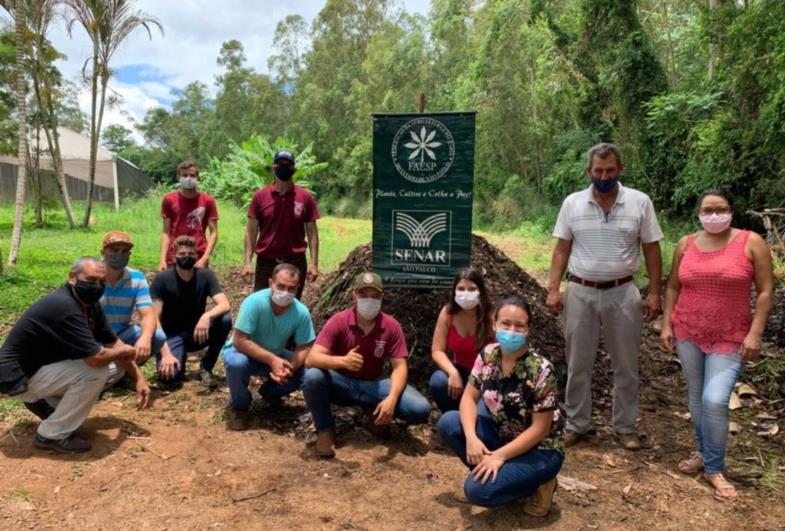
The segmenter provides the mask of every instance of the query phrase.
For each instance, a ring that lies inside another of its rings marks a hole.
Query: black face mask
[[[176,258],[176,264],[182,269],[186,270],[190,270],[194,268],[196,262],[196,258],[192,256],[180,256]]]
[[[275,176],[282,181],[289,181],[295,173],[295,169],[287,166],[278,165],[274,169]]]
[[[120,254],[116,255],[112,255],[105,258],[104,263],[114,270],[122,270],[128,265],[129,261],[130,255],[126,254]]]
[[[90,282],[77,279],[76,283],[73,287],[74,292],[79,299],[85,304],[92,305],[98,302],[104,293],[104,284],[99,282]]]

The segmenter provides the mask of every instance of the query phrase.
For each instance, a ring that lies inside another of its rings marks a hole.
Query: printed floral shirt
[[[468,381],[480,390],[484,403],[498,427],[500,439],[505,442],[511,441],[531,426],[533,413],[549,411],[554,411],[554,417],[549,434],[539,443],[540,447],[564,452],[562,436],[564,423],[557,404],[557,381],[553,366],[550,362],[530,348],[517,362],[508,377],[503,376],[501,365],[501,349],[498,344],[487,345],[477,358]]]

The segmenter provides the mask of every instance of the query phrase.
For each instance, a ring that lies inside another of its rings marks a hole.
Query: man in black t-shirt
[[[36,446],[64,453],[86,452],[91,448],[89,442],[72,435],[87,418],[110,375],[109,365],[114,362],[118,369],[129,373],[135,379],[140,409],[147,406],[150,390],[134,361],[136,350],[118,339],[112,331],[98,302],[104,290],[106,270],[102,262],[94,257],[82,257],[73,264],[66,284],[33,304],[16,323],[0,350],[0,393],[22,400],[26,407],[42,419],[34,440]]]
[[[150,288],[155,310],[167,339],[167,344],[172,356],[156,356],[159,378],[181,380],[184,375],[187,352],[199,350],[207,346],[208,350],[201,360],[200,379],[207,388],[217,387],[218,383],[212,375],[220,350],[229,334],[232,326],[229,302],[213,272],[206,268],[195,268],[197,253],[195,240],[188,236],[179,236],[174,243],[175,265],[156,276]],[[211,310],[205,311],[208,296],[216,303]]]

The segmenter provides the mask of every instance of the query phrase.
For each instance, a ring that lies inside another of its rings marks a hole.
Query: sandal
[[[702,470],[704,466],[704,461],[702,456],[699,452],[695,452],[687,459],[683,460],[678,463],[678,467],[679,471],[685,474],[690,475],[696,474]]]
[[[727,480],[721,472],[717,474],[705,474],[704,477],[709,484],[714,487],[714,499],[723,502],[730,502],[735,500],[739,496],[734,486],[729,482]]]

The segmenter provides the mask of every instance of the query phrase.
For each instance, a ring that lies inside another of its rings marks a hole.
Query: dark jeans
[[[305,253],[301,253],[278,258],[264,258],[257,255],[256,260],[254,287],[254,292],[267,288],[273,271],[276,266],[282,263],[288,263],[296,267],[300,273],[300,285],[297,292],[296,299],[300,300],[306,279],[307,267],[307,262]]]
[[[317,432],[334,431],[334,422],[331,410],[331,404],[342,406],[362,406],[368,408],[374,408],[389,395],[391,379],[363,380],[347,377],[335,371],[311,368],[306,370],[303,382],[303,394],[314,421]],[[430,410],[430,402],[411,386],[407,385],[396,406],[393,416],[409,424],[422,424],[428,421]]]
[[[182,379],[185,373],[185,368],[187,352],[200,350],[207,345],[207,352],[202,358],[200,363],[201,369],[211,373],[216,363],[221,350],[232,328],[231,316],[228,312],[220,318],[211,320],[207,343],[197,343],[194,339],[194,330],[185,331],[172,335],[167,335],[167,343],[172,354],[180,363],[180,367],[175,377],[176,381]],[[156,355],[156,366],[160,371],[160,364],[161,356],[159,351]]]
[[[495,483],[490,478],[484,485],[469,473],[464,484],[464,491],[468,500],[475,505],[486,507],[495,507],[533,495],[538,486],[556,477],[563,463],[563,455],[554,450],[536,447],[505,462],[500,468]],[[442,439],[469,468],[474,468],[466,460],[466,440],[458,411],[447,411],[437,423],[437,429]],[[478,403],[478,414],[476,428],[476,434],[489,450],[494,451],[505,444],[499,439],[497,427],[481,399]]]
[[[451,398],[449,394],[448,383],[448,376],[444,371],[437,369],[432,375],[429,382],[429,388],[432,396],[438,407],[442,413],[452,410],[456,410],[459,408],[460,396],[456,399]],[[461,377],[462,382],[465,387],[470,371],[456,364],[455,366]]]

